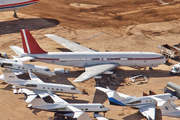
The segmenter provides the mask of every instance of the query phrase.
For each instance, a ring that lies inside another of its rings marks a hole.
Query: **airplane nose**
[[[76,93],[78,94],[82,93],[82,92],[76,89]]]
[[[106,111],[109,111],[110,109],[106,107],[104,107],[105,112]]]

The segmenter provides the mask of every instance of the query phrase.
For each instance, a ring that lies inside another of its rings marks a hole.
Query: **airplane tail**
[[[95,88],[101,91],[102,91],[107,94],[109,102],[111,103],[109,104],[120,105],[124,106],[126,105],[122,102],[120,101],[126,100],[128,98],[133,98],[131,96],[116,92],[117,91],[112,90],[107,87],[107,89],[105,88],[99,87],[97,87]]]
[[[11,81],[25,81],[20,79],[14,74],[15,73],[11,70],[7,69],[3,70],[2,70],[4,77],[4,78],[6,82]]]
[[[33,54],[37,54],[48,53],[42,49],[35,40],[31,34],[27,29],[22,29],[20,30],[21,34],[22,40],[23,45],[24,53]]]

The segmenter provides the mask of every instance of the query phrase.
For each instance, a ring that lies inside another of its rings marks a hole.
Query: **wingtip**
[[[56,36],[53,34],[45,34],[45,36],[49,37],[50,36]]]

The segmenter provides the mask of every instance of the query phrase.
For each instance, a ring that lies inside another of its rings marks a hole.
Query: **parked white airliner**
[[[150,52],[98,52],[85,47],[73,42],[67,40],[63,38],[59,37],[55,35],[49,34],[45,35],[52,39],[65,46],[72,50],[74,52],[45,52],[37,43],[33,37],[28,30],[22,28],[21,32],[23,47],[23,49],[19,47],[15,46],[11,46],[11,49],[23,59],[28,60],[35,60],[54,64],[67,66],[84,67],[86,71],[73,81],[76,82],[81,82],[89,79],[100,74],[113,69],[118,66],[140,66],[140,67],[144,66],[156,67],[161,64],[165,63],[165,59],[161,54]]]
[[[155,117],[156,105],[159,106],[163,106],[166,102],[171,100],[173,101],[177,99],[179,99],[178,98],[174,96],[169,93],[154,95],[145,96],[141,97],[130,96],[122,93],[117,92],[108,88],[97,87],[95,88],[107,94],[109,102],[114,105],[129,106],[133,107],[138,108],[141,113],[149,119],[147,120],[155,120]]]
[[[39,0],[0,0],[0,12],[7,11],[14,11],[14,15],[13,16],[17,18],[17,13],[16,15],[17,10],[18,10],[27,6],[37,3]]]
[[[4,75],[5,82],[10,84],[14,85],[13,88],[13,92],[16,93],[18,87],[19,89],[18,93],[24,93],[25,90],[27,92],[29,96],[27,100],[26,98],[26,102],[30,102],[39,95],[40,96],[43,98],[49,95],[49,90],[52,93],[66,93],[75,94],[82,93],[73,86],[71,85],[56,84],[52,83],[45,83],[40,79],[36,76],[34,75],[29,71],[30,80],[26,80],[18,78],[11,70],[7,69],[3,70],[2,71]]]

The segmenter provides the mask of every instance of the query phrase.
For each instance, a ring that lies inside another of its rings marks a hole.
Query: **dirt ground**
[[[62,51],[67,51],[67,49],[48,38],[43,34],[55,34],[72,41],[77,42],[84,46],[101,51],[146,51],[159,53],[158,45],[169,43],[171,45],[179,43],[180,37],[180,2],[171,0],[158,1],[148,0],[108,0],[104,1],[100,0],[53,0],[40,0],[37,4],[23,9],[18,12],[19,19],[12,17],[13,12],[4,12],[0,13],[0,41],[0,52],[5,52],[9,55],[16,55],[10,48],[9,46],[17,46],[22,47],[21,38],[19,30],[24,28],[30,30],[32,34],[40,45],[45,51],[57,52]],[[98,84],[103,87],[108,86],[112,89],[133,96],[142,96],[142,93],[151,90],[158,94],[163,93],[163,89],[166,83],[170,81],[180,85],[179,76],[170,76],[169,71],[173,65],[180,61],[170,60],[170,64],[164,64],[159,66],[153,70],[139,70],[129,67],[118,67],[113,70],[117,75],[116,79],[111,81],[116,84],[107,83],[107,76],[103,74],[103,78],[97,81]],[[59,67],[67,68],[71,71],[67,74],[58,74],[48,80],[45,76],[38,75],[44,82],[50,82],[68,84],[73,84],[80,90],[85,90],[89,95],[79,94],[81,95],[75,95],[75,100],[71,100],[71,95],[63,94],[58,95],[69,102],[78,103],[85,103],[100,102],[112,110],[106,113],[106,117],[111,120],[147,120],[144,116],[135,109],[128,107],[110,105],[105,94],[95,89],[93,85],[97,84],[93,78],[83,83],[73,83],[72,81],[82,73],[83,69],[71,67],[53,65],[39,62],[30,63],[49,67],[52,70]],[[50,117],[53,117],[54,113],[45,111],[33,110],[26,108],[26,104],[23,99],[23,95],[14,95],[11,89],[11,86],[2,82],[0,85],[0,96],[1,94],[0,105],[1,109],[0,114],[2,120],[46,120]],[[133,83],[128,80],[129,76],[139,75],[140,73],[149,77],[148,83],[140,84],[140,81]],[[157,108],[156,113],[156,120],[168,120],[170,119],[177,120],[179,119],[165,116],[161,116],[161,111]],[[178,99],[175,103],[180,106],[180,102]],[[87,113],[92,117],[92,113]],[[168,4],[164,2],[170,2]]]

